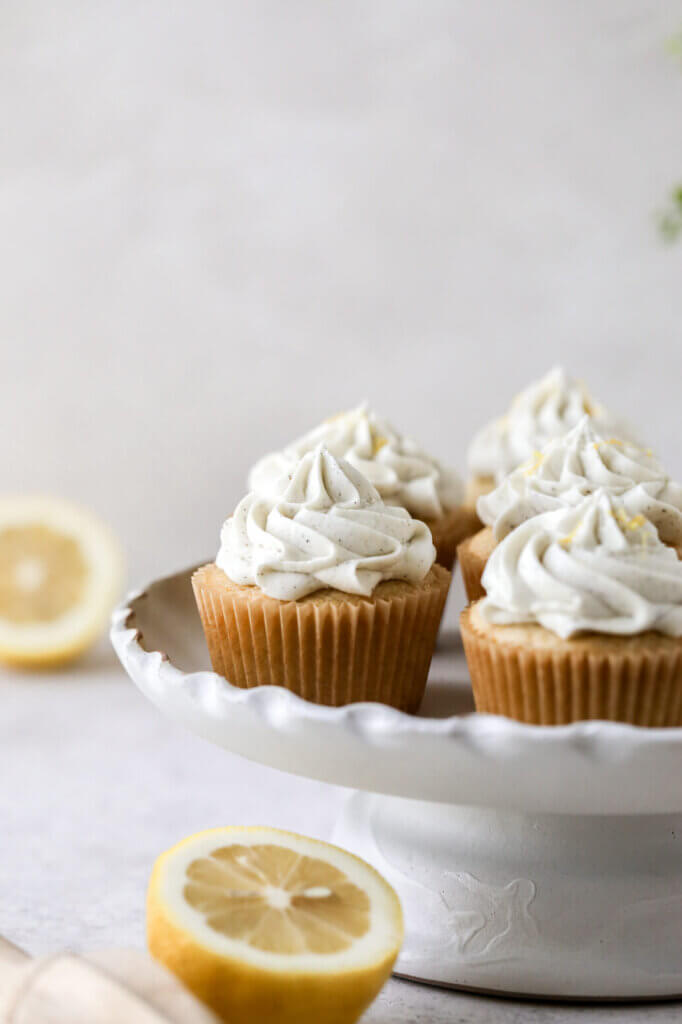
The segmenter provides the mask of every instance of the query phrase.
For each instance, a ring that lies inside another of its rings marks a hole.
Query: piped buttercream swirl
[[[585,498],[579,505],[542,513],[514,529],[495,549],[487,562],[482,581],[487,594],[478,607],[482,616],[492,624],[537,623],[564,638],[583,632],[631,635],[650,630],[682,637],[682,564],[673,548],[662,543],[654,526],[642,514],[631,516],[618,498],[602,489]]]
[[[630,442],[600,435],[586,414],[575,427],[562,437],[553,440],[505,478],[493,491],[477,500],[477,513],[482,522],[492,527],[495,540],[500,541],[512,530],[531,517],[562,506],[578,504],[589,494],[602,487],[620,498],[630,517],[641,513],[655,525],[662,540],[671,544],[682,545],[682,486],[672,480],[650,450],[640,448]]]
[[[489,423],[474,438],[468,451],[468,464],[472,474],[481,477],[492,477],[498,482],[520,465],[528,460],[550,440],[564,435],[580,421],[586,413],[591,416],[597,429],[606,436],[632,437],[629,428],[592,399],[581,382],[572,378],[561,368],[555,368],[540,380],[532,384],[515,398],[507,414]]]
[[[334,457],[344,459],[361,472],[374,486],[387,504],[403,506],[413,515],[426,520],[439,518],[463,500],[463,485],[456,473],[425,452],[414,442],[398,433],[392,426],[363,404],[326,421],[281,451],[268,454],[254,466],[249,476],[249,489],[262,494],[271,494],[279,488],[281,477],[289,473],[303,455],[322,443]]]
[[[375,487],[350,463],[334,457],[325,447],[319,446],[301,458],[267,495],[250,492],[223,526],[216,563],[234,583],[258,586],[267,595],[282,600],[296,600],[325,587],[368,596],[381,581],[394,579],[417,583],[424,579],[436,558],[429,527],[411,517],[405,508],[386,505]]]

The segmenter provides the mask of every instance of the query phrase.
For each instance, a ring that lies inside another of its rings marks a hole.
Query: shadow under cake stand
[[[205,738],[237,754],[286,771],[354,789],[337,824],[334,840],[372,863],[396,888],[405,912],[406,938],[395,972],[422,981],[501,993],[566,998],[628,999],[682,996],[682,729],[642,729],[616,723],[587,722],[555,728],[528,726],[500,717],[472,713],[466,666],[456,635],[446,636],[435,655],[424,703],[418,717],[370,703],[331,708],[308,703],[279,686],[241,690],[208,669],[207,652],[186,569],[129,596],[113,615],[111,639],[123,666],[142,692],[163,712]]]

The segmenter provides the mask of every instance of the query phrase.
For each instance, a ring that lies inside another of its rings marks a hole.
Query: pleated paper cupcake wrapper
[[[280,602],[259,593],[244,594],[245,588],[222,586],[214,566],[206,566],[193,575],[193,586],[214,670],[241,688],[279,684],[313,702],[332,706],[361,701],[377,701],[414,713],[421,702],[451,575],[436,565],[420,587],[402,586],[399,592],[371,600],[309,600]]]
[[[439,519],[426,521],[432,533],[433,542],[436,549],[436,559],[438,563],[452,572],[456,561],[458,547],[464,540],[480,529],[480,523],[474,510],[465,506],[458,506],[447,515]]]
[[[618,654],[597,650],[587,651],[587,644],[579,643],[574,650],[542,650],[505,644],[478,632],[470,622],[468,609],[462,615],[462,635],[477,711],[506,716],[530,724],[555,725],[591,719],[610,720],[651,727],[682,726],[682,646],[653,644],[650,651],[630,651]]]
[[[477,552],[473,543],[476,535],[466,538],[458,547],[457,554],[460,568],[468,600],[471,603],[484,597],[486,593],[481,582],[487,559],[483,557]]]

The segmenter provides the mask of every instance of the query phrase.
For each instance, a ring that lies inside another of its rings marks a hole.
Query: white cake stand
[[[526,726],[503,718],[472,713],[465,664],[455,636],[435,656],[422,713],[414,717],[374,703],[328,708],[309,703],[276,686],[241,691],[211,671],[187,569],[130,596],[114,615],[110,637],[124,667],[143,693],[169,716],[230,751],[277,768],[355,789],[337,826],[335,841],[373,863],[397,889],[405,911],[406,939],[396,972],[423,981],[501,993],[568,998],[650,998],[682,995],[682,729],[640,729],[614,723],[591,722],[553,728]]]

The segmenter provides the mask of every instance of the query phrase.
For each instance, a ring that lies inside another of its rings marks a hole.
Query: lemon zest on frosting
[[[646,525],[647,521],[643,514],[639,513],[630,519],[624,509],[618,509],[614,516],[623,529],[632,532],[638,530]]]
[[[546,455],[542,452],[536,449],[533,453],[533,457],[527,461],[523,467],[524,475],[529,476],[533,475],[542,465],[546,459]]]
[[[598,451],[602,447],[606,445],[624,449],[627,444],[627,447],[643,454],[650,458],[655,457],[651,447],[642,448],[630,442],[626,442],[618,438],[609,438],[596,441],[593,444],[594,449]]]
[[[605,445],[623,448],[625,447],[625,443],[623,440],[616,438],[609,438],[607,439],[602,439],[595,442],[593,446],[597,450]],[[632,448],[637,446],[631,445]]]
[[[349,415],[352,410],[344,410],[340,412],[332,415],[328,417],[323,421],[326,423],[333,423],[343,419]]]
[[[571,532],[565,536],[558,539],[560,544],[565,547],[569,547],[575,538],[582,524],[582,520],[580,520],[575,526]]]

